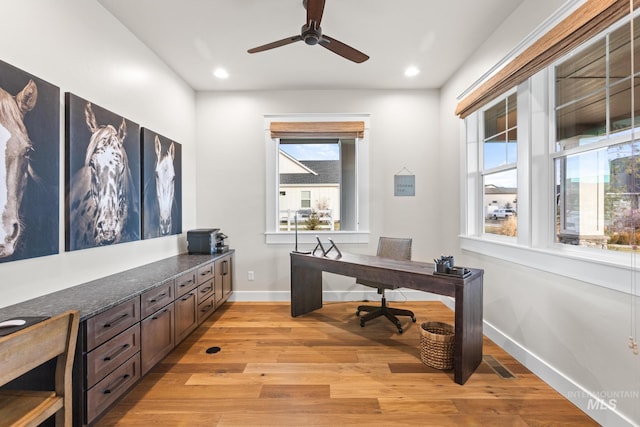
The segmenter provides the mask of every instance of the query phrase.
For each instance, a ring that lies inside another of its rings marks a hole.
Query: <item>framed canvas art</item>
[[[70,251],[139,240],[140,236],[140,129],[139,125],[121,116],[70,93],[66,93],[66,229],[66,250]]]
[[[181,145],[146,128],[142,128],[141,135],[142,167],[143,197],[142,222],[143,238],[147,239],[182,233],[182,175],[181,171],[182,155]]]
[[[4,62],[0,61],[0,262],[5,262],[55,254],[59,252],[59,164],[60,142],[60,88]]]

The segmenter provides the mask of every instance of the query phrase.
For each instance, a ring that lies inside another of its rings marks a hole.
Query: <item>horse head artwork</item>
[[[176,218],[177,214],[176,187],[176,171],[175,162],[177,154],[176,145],[173,141],[163,145],[158,135],[153,135],[153,150],[155,155],[151,154],[154,163],[149,160],[144,161],[146,181],[144,191],[144,238],[159,237],[177,233],[177,223],[181,218]],[[151,132],[145,138],[150,141]]]
[[[109,245],[125,241],[134,240],[138,237],[126,234],[137,234],[127,224],[138,211],[136,202],[137,196],[129,166],[128,157],[123,143],[127,133],[126,120],[123,118],[117,130],[112,124],[98,125],[91,103],[87,102],[84,112],[86,124],[91,134],[84,161],[84,166],[75,174],[71,183],[70,200],[70,221],[71,249],[79,249],[96,246]]]
[[[159,216],[159,230],[161,235],[166,235],[170,233],[172,228],[172,211],[174,203],[174,186],[175,172],[173,163],[175,156],[175,152],[174,143],[172,142],[164,156],[161,151],[161,144],[157,135],[154,142],[156,157],[155,174],[156,188]]]
[[[37,87],[33,80],[29,80],[25,87],[14,97],[0,87],[0,213],[0,258],[8,257],[13,255],[23,230],[23,224],[20,217],[20,208],[27,183],[28,176],[32,171],[29,164],[30,154],[33,150],[32,144],[23,121],[25,114],[33,109],[36,104],[38,92]]]

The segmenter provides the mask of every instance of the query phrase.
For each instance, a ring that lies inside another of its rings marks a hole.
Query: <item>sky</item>
[[[280,144],[280,149],[294,158],[301,161],[308,160],[339,160],[339,143],[321,144],[307,144],[303,143],[301,144]]]

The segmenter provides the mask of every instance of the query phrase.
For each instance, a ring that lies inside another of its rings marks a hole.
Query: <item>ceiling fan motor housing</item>
[[[320,27],[316,27],[313,21],[308,27],[306,24],[302,26],[301,32],[301,36],[304,41],[307,45],[317,45],[322,38],[322,32]]]

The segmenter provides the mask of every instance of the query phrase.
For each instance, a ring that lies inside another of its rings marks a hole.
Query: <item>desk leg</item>
[[[482,361],[483,317],[483,280],[481,276],[462,286],[456,286],[455,303],[455,335],[454,358],[454,381],[459,384],[464,384]]]
[[[322,307],[322,270],[317,270],[312,268],[296,265],[292,258],[291,263],[291,315],[294,317],[313,311]]]

